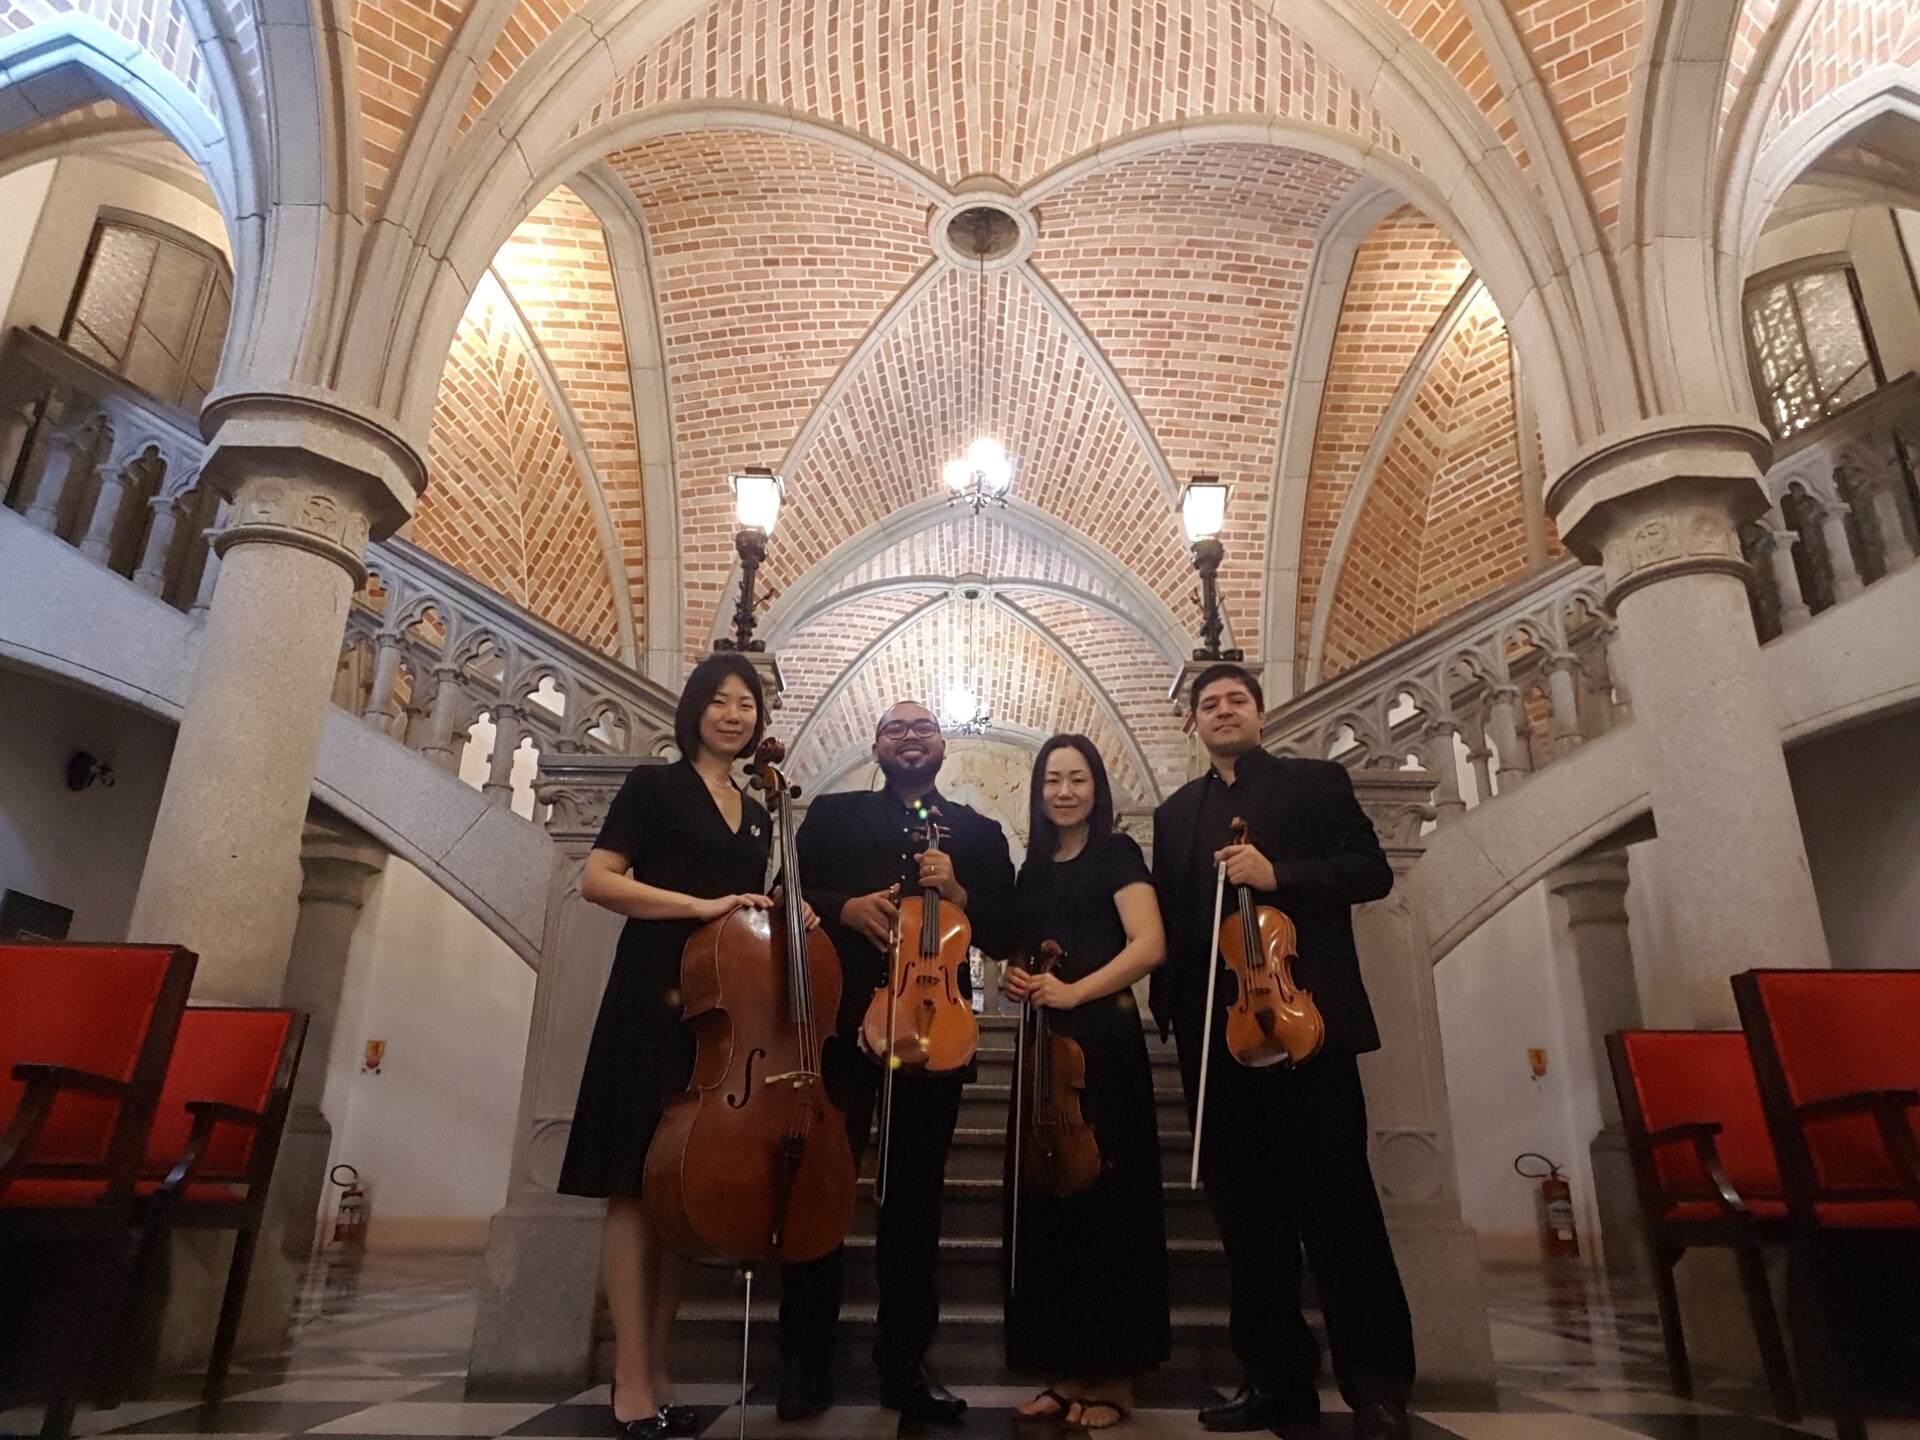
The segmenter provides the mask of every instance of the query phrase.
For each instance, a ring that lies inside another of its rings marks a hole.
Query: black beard
[[[916,764],[882,761],[878,762],[890,788],[901,789],[931,782],[939,773],[945,756],[929,756]]]

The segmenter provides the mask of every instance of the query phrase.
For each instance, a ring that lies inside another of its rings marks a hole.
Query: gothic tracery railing
[[[530,749],[523,772],[540,753],[659,754],[671,741],[674,696],[403,540],[370,546],[367,583],[353,599],[333,701],[456,775],[462,773],[500,804],[513,803],[515,763]],[[210,601],[219,562],[207,542],[223,520],[224,502],[198,481],[205,445],[192,418],[162,403],[41,332],[15,329],[0,352],[0,471],[9,508],[174,607],[198,616]],[[491,727],[490,749],[473,752]]]
[[[1570,560],[1468,607],[1286,705],[1269,717],[1263,742],[1275,752],[1330,756],[1356,767],[1424,770],[1433,776],[1432,817],[1441,824],[1629,718],[1613,659],[1614,625],[1601,609],[1601,575]],[[411,545],[387,540],[368,551],[369,582],[354,599],[334,702],[507,804],[513,800],[515,763],[527,752],[659,755],[671,744],[673,696]],[[218,567],[207,540],[222,521],[223,502],[198,480],[204,446],[193,421],[40,332],[14,329],[0,352],[0,470],[8,506],[151,594],[193,615],[206,609]],[[1772,511],[1744,530],[1756,627],[1766,641],[1913,561],[1920,548],[1920,378],[1909,374],[1784,444],[1766,478]]]

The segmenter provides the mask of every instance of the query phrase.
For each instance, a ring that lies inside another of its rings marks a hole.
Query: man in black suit
[[[1415,1367],[1410,1316],[1368,1163],[1367,1121],[1356,1057],[1381,1045],[1360,972],[1351,923],[1351,906],[1388,895],[1394,877],[1344,768],[1335,762],[1275,757],[1259,747],[1264,702],[1257,680],[1241,666],[1222,663],[1200,673],[1192,690],[1194,722],[1212,766],[1162,804],[1155,814],[1154,869],[1169,941],[1167,960],[1151,979],[1150,1004],[1162,1032],[1176,1037],[1190,1113],[1198,1095],[1217,865],[1226,865],[1225,916],[1237,913],[1234,886],[1247,885],[1257,904],[1276,906],[1293,920],[1299,939],[1294,979],[1312,994],[1325,1020],[1325,1047],[1302,1065],[1251,1069],[1234,1062],[1225,1046],[1225,1013],[1235,989],[1231,972],[1219,976],[1200,1168],[1227,1252],[1231,1295],[1230,1334],[1245,1380],[1236,1397],[1199,1412],[1208,1430],[1312,1433],[1317,1426],[1319,1347],[1301,1312],[1302,1243],[1315,1277],[1340,1391],[1354,1411],[1358,1440],[1403,1440]],[[1229,843],[1234,818],[1248,822],[1251,844]]]
[[[887,783],[880,791],[823,795],[813,801],[795,839],[804,893],[834,942],[842,966],[842,999],[828,1065],[828,1082],[844,1106],[856,1161],[867,1147],[882,1080],[881,1066],[857,1049],[857,1032],[872,995],[887,980],[889,934],[897,914],[893,886],[907,894],[929,885],[966,912],[975,947],[1003,959],[1015,940],[1014,874],[1006,838],[998,823],[940,795],[934,786],[946,752],[937,718],[923,705],[904,701],[887,710],[876,726],[873,753]],[[919,1419],[954,1422],[967,1406],[933,1379],[923,1363],[939,1318],[936,1282],[945,1166],[970,1065],[961,1071],[934,1076],[905,1069],[896,1072],[886,1198],[877,1219],[876,1264],[880,1298],[874,1359],[881,1378],[881,1404]],[[843,1249],[820,1260],[784,1269],[781,1326],[785,1370],[777,1410],[782,1421],[808,1418],[833,1404],[831,1363],[840,1304]],[[941,850],[928,851],[922,834],[929,815],[942,830]]]

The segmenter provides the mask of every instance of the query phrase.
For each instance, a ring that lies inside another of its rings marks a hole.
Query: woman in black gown
[[[584,899],[627,917],[591,1040],[558,1188],[564,1194],[608,1198],[600,1265],[615,1334],[614,1418],[620,1431],[639,1440],[688,1431],[694,1412],[668,1403],[667,1338],[677,1307],[684,1263],[648,1224],[640,1199],[644,1162],[665,1099],[684,1091],[690,1079],[696,1044],[682,1017],[679,993],[681,952],[695,930],[741,906],[765,908],[771,827],[766,810],[733,784],[735,760],[754,751],[766,727],[763,687],[751,664],[736,654],[716,654],[694,668],[676,709],[675,734],[680,762],[636,766],[619,792],[585,865],[580,888]]]
[[[1019,1407],[1019,1413],[1099,1430],[1120,1422],[1133,1408],[1132,1377],[1157,1367],[1171,1352],[1160,1151],[1151,1071],[1141,1019],[1129,988],[1163,960],[1165,936],[1147,866],[1137,843],[1113,827],[1113,802],[1105,766],[1090,739],[1058,734],[1041,747],[1031,781],[1029,851],[1017,883],[1023,954],[1036,955],[1043,940],[1054,940],[1065,953],[1052,972],[1039,977],[1009,966],[1003,986],[1011,998],[1050,1009],[1053,1032],[1074,1038],[1084,1052],[1086,1079],[1081,1108],[1094,1131],[1105,1169],[1092,1191],[1071,1200],[1016,1196],[1008,1185],[1006,1227],[1010,1233],[1013,1204],[1020,1206],[1017,1255],[1010,1255],[1005,1316],[1006,1359],[1011,1371],[1045,1376],[1047,1388]]]

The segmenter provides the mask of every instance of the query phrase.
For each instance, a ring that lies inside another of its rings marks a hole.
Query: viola
[[[697,1055],[689,1088],[668,1101],[645,1160],[643,1208],[672,1249],[696,1262],[750,1265],[760,1261],[802,1262],[826,1255],[841,1244],[852,1215],[857,1179],[842,1111],[829,1099],[820,1071],[821,1044],[834,1025],[842,985],[837,955],[824,933],[805,927],[792,813],[794,789],[780,772],[785,747],[768,736],[755,752],[755,779],[774,802],[785,888],[781,903],[772,911],[741,908],[700,928],[683,949],[680,975],[685,1015],[696,1036]]]
[[[1249,886],[1236,886],[1239,913],[1221,924],[1218,935],[1221,962],[1236,976],[1237,993],[1227,1012],[1226,1044],[1235,1061],[1252,1068],[1303,1063],[1319,1050],[1325,1039],[1324,1021],[1310,993],[1295,982],[1290,963],[1297,958],[1297,938],[1293,922],[1276,907],[1254,905]],[[1234,845],[1250,843],[1247,822],[1235,817],[1230,827]]]
[[[1010,1122],[1015,1194],[1069,1199],[1086,1193],[1099,1181],[1103,1166],[1096,1137],[1080,1106],[1086,1080],[1084,1053],[1075,1039],[1053,1032],[1049,1009],[1027,1002],[1022,1008],[1017,1045],[1015,1088]],[[1060,945],[1050,940],[1042,942],[1034,975],[1050,973],[1062,957]]]
[[[957,1070],[974,1059],[979,1028],[970,1001],[960,988],[959,971],[967,963],[972,932],[964,912],[929,885],[900,900],[890,959],[889,983],[875,991],[860,1029],[861,1048],[889,1069],[908,1068],[937,1073]],[[928,808],[921,834],[928,852],[938,852],[945,830],[937,824],[938,808]]]

